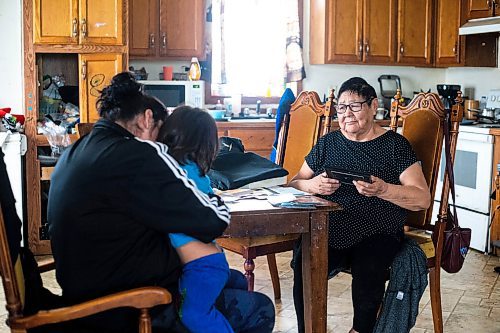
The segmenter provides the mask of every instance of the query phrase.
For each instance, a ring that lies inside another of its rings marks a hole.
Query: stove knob
[[[492,95],[490,99],[493,103],[496,99],[496,96]]]

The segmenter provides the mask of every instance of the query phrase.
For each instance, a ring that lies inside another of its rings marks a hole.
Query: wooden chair
[[[424,175],[431,192],[431,198],[434,198],[443,144],[446,114],[442,103],[437,94],[431,93],[420,93],[406,106],[399,106],[401,95],[399,90],[391,107],[391,129],[397,131],[398,123],[402,123],[401,134],[409,140],[418,158],[421,162]],[[443,188],[437,221],[433,225],[432,208],[433,200],[428,210],[409,213],[408,218],[406,235],[416,240],[424,251],[428,259],[431,305],[435,333],[443,333],[443,326],[440,287],[440,276],[441,256],[443,249],[443,237],[446,224],[449,189],[449,183],[446,175],[443,184]],[[454,160],[458,130],[463,114],[463,102],[460,91],[456,102],[451,111],[450,149],[452,161]],[[433,233],[435,242],[430,238]]]
[[[311,91],[303,91],[291,106],[290,112],[284,116],[279,135],[276,159],[276,163],[284,167],[289,172],[288,181],[298,172],[304,161],[305,157],[320,137],[330,131],[332,105],[334,101],[334,91],[332,90],[328,100],[325,104],[321,103],[318,93]],[[276,262],[275,253],[292,250],[298,236],[291,235],[287,236],[280,236],[233,238],[221,238],[217,240],[218,244],[228,250],[242,255],[245,260],[244,265],[245,275],[248,282],[248,290],[252,291],[254,287],[254,259],[259,256],[267,255],[268,264],[272,281],[275,299],[279,300],[281,296],[279,277]]]
[[[28,329],[39,327],[44,325],[61,323],[95,314],[112,309],[123,307],[132,307],[139,310],[139,333],[152,333],[151,319],[147,310],[157,305],[168,304],[171,302],[171,294],[165,289],[158,287],[144,287],[121,292],[106,296],[79,304],[47,311],[40,311],[34,315],[26,316],[23,315],[24,296],[24,277],[20,261],[18,257],[14,265],[10,255],[5,224],[0,202],[0,268],[8,313],[8,325],[13,333],[18,333],[27,332]]]

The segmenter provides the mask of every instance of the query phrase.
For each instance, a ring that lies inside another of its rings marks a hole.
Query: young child
[[[179,284],[179,288],[182,300],[179,315],[182,322],[192,333],[216,333],[234,332],[226,319],[214,306],[216,300],[228,281],[231,274],[225,255],[215,242],[206,244],[184,234],[169,234],[171,243],[175,247],[183,265],[183,269]],[[207,173],[218,151],[218,144],[217,129],[214,119],[205,111],[187,106],[182,106],[175,109],[171,115],[165,120],[157,140],[168,145],[168,153],[175,158],[200,191],[207,194],[213,193]]]

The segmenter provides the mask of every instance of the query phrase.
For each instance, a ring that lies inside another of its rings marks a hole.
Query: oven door
[[[493,145],[494,137],[487,134],[468,133],[460,132],[458,136],[456,152],[454,164],[454,174],[456,198],[456,203],[457,207],[461,207],[485,214],[489,214],[493,155]],[[444,150],[443,149],[440,167],[436,189],[435,200],[440,200],[442,190],[445,165]],[[450,194],[449,201],[451,203],[452,199]]]

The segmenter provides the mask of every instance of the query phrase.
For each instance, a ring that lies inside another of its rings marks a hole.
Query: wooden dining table
[[[302,235],[302,256],[305,311],[305,331],[309,333],[327,333],[327,263],[328,217],[330,212],[341,209],[338,204],[315,197],[316,207],[297,209],[274,207],[266,200],[251,199],[241,200],[227,204],[231,212],[231,222],[222,237],[257,237],[277,235]]]

